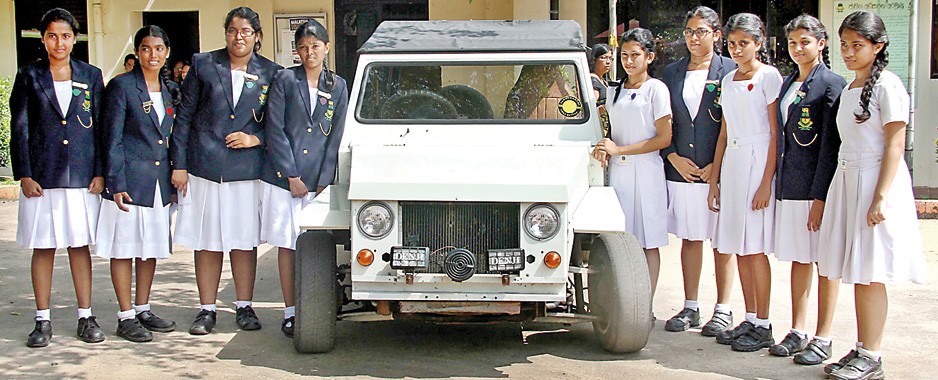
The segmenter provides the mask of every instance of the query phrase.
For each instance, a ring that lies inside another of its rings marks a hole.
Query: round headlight
[[[559,229],[560,221],[559,215],[556,209],[552,206],[548,204],[536,204],[529,207],[524,216],[524,228],[526,233],[532,238],[538,240],[544,240],[552,238],[556,234]]]
[[[377,202],[372,202],[363,206],[358,213],[358,222],[359,230],[366,236],[373,239],[378,239],[384,237],[391,231],[393,224],[393,215],[390,209],[386,204]]]

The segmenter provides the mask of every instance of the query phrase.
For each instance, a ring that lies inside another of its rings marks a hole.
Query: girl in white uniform
[[[178,99],[178,86],[160,73],[169,54],[170,43],[167,34],[157,26],[148,26],[139,29],[134,38],[134,44],[139,61],[132,70],[111,80],[107,87],[103,120],[106,131],[105,145],[107,170],[105,198],[98,224],[96,255],[110,260],[112,281],[119,305],[117,335],[130,341],[143,342],[153,340],[150,331],[168,332],[174,330],[175,322],[160,318],[150,310],[149,297],[158,259],[168,258],[171,252],[169,203],[171,194],[169,153],[167,146],[173,124],[174,99]],[[136,297],[131,304],[131,286],[136,273]]]
[[[607,109],[610,115],[611,137],[599,141],[593,155],[609,167],[609,183],[615,190],[626,218],[626,230],[635,235],[645,252],[652,284],[653,294],[656,287],[660,262],[658,248],[667,245],[667,195],[663,165],[659,150],[668,146],[671,138],[671,113],[669,92],[664,83],[648,75],[648,65],[655,59],[653,35],[647,29],[635,28],[622,35],[621,56],[622,65],[628,75],[619,86],[609,89],[607,96]]]
[[[887,48],[889,41],[883,21],[874,12],[858,11],[847,16],[840,27],[841,50],[845,65],[857,75],[842,93],[837,118],[837,125],[842,140],[836,170],[829,190],[820,232],[824,238],[820,244],[819,271],[822,276],[854,285],[858,334],[857,347],[836,363],[829,364],[824,370],[834,379],[879,379],[884,377],[880,355],[880,350],[888,304],[885,284],[908,282],[923,283],[927,275],[908,168],[903,158],[906,127],[909,121],[910,99],[899,77],[885,69],[888,62]]]
[[[731,72],[723,79],[721,103],[724,117],[714,161],[718,182],[711,182],[708,203],[718,214],[713,244],[720,254],[737,254],[738,269],[746,306],[746,320],[736,328],[717,335],[717,341],[722,344],[731,344],[733,349],[739,351],[756,351],[774,344],[769,318],[769,300],[771,281],[771,273],[766,253],[773,252],[774,214],[773,181],[776,166],[777,98],[783,80],[777,69],[764,63],[757,53],[764,53],[763,46],[765,39],[764,26],[757,15],[742,13],[731,17],[725,26],[729,52],[740,68]]]

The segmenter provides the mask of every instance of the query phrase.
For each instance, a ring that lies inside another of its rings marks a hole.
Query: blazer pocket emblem
[[[143,109],[146,114],[149,114],[152,108],[153,103],[152,100],[149,100],[142,103],[142,105]]]
[[[801,116],[798,123],[799,129],[803,131],[808,131],[812,129],[813,123],[810,117],[810,109],[807,107],[801,107]]]
[[[259,97],[259,104],[262,106],[266,103],[267,95],[269,87],[268,85],[263,85],[261,89],[261,93]]]
[[[328,100],[328,107],[324,115],[326,117],[327,121],[332,121],[334,114],[335,105],[333,100]],[[330,130],[331,132],[331,128],[330,126]]]

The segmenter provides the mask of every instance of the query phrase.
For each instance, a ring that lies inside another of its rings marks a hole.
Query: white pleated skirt
[[[808,231],[807,220],[814,200],[782,200],[776,201],[775,214],[775,256],[781,261],[808,264],[817,262],[818,258],[819,231]]]
[[[300,233],[299,218],[300,214],[316,195],[314,191],[301,198],[294,198],[290,191],[262,181],[261,186],[261,228],[260,237],[261,241],[274,246],[295,250],[297,237]]]
[[[95,244],[95,237],[101,201],[100,195],[90,193],[86,188],[69,188],[65,189],[43,189],[44,196],[27,198],[21,192],[18,207],[18,219],[16,241],[19,245],[29,249],[43,249],[79,247]]]
[[[656,151],[645,155],[633,156],[627,156],[624,161],[618,156],[610,158],[609,171],[609,184],[614,188],[625,216],[626,230],[636,236],[641,246],[646,249],[657,248],[666,246],[668,242],[667,219],[667,190],[662,160]]]
[[[97,256],[108,259],[164,259],[170,257],[171,250],[169,205],[163,206],[159,183],[155,185],[154,204],[150,207],[124,204],[130,211],[121,211],[115,202],[107,199],[103,200],[98,225],[95,252]]]
[[[178,206],[174,234],[175,243],[180,244],[197,251],[202,250],[226,252],[233,250],[252,250],[260,244],[260,213],[259,209],[260,197],[260,181],[252,180],[216,183],[190,174],[187,193],[181,199]]]
[[[820,233],[824,238],[819,246],[821,254],[818,261],[819,274],[832,279],[841,279],[842,283],[857,284],[882,283],[887,284],[906,282],[923,283],[927,280],[927,271],[912,190],[911,180],[905,161],[901,161],[885,200],[883,212],[886,220],[872,227],[868,226],[866,217],[871,203],[880,172],[880,163],[878,157],[855,157],[845,156],[836,170],[827,198]]]
[[[742,255],[759,254],[771,254],[774,250],[774,215],[775,211],[774,184],[770,197],[768,207],[756,211],[752,210],[752,200],[763,178],[767,157],[769,140],[767,136],[765,141],[753,142],[733,147],[728,145],[725,152],[721,170],[720,193],[720,210],[717,216],[715,232],[712,242],[714,247],[721,253]]]
[[[668,197],[668,231],[679,238],[694,241],[704,241],[712,238],[716,222],[717,214],[709,210],[707,206],[707,198],[709,194],[709,184],[666,181]]]

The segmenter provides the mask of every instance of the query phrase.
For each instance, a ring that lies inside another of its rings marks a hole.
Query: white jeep
[[[646,345],[652,320],[650,282],[644,255],[635,238],[624,231],[624,217],[613,189],[604,185],[604,169],[589,153],[602,136],[580,27],[573,21],[432,21],[382,23],[361,49],[338,159],[337,179],[302,214],[302,233],[297,242],[295,349],[301,352],[326,352],[335,347],[336,321],[416,320],[430,322],[591,322],[602,347],[612,352],[636,352]]]

